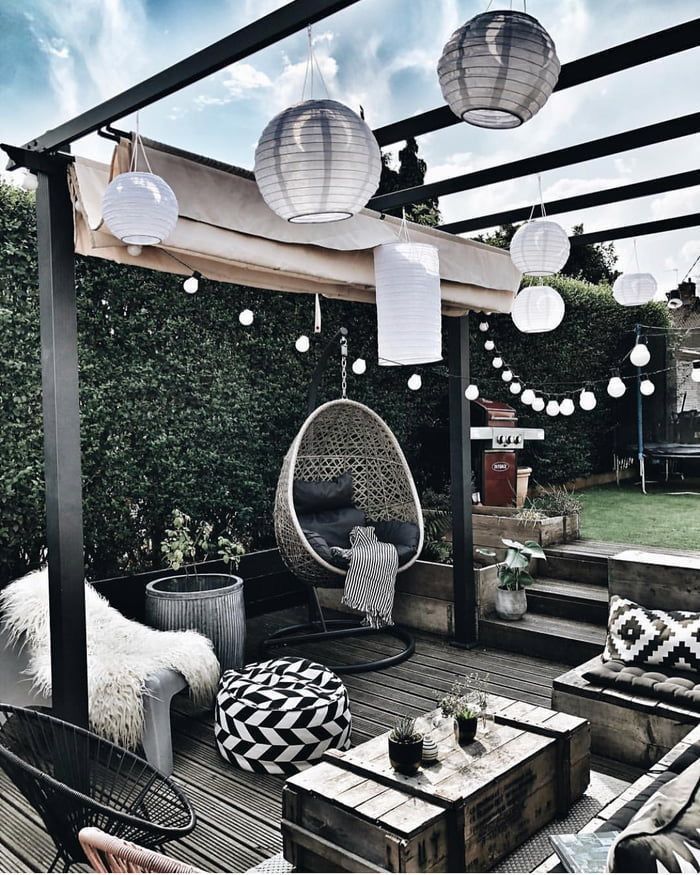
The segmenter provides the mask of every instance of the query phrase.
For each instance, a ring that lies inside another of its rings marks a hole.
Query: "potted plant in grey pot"
[[[166,536],[161,545],[161,550],[171,570],[183,573],[154,580],[146,586],[146,621],[157,629],[170,630],[195,629],[211,640],[223,671],[243,667],[245,643],[245,610],[243,598],[243,579],[234,574],[246,550],[232,533],[228,524],[217,536],[213,535],[214,528],[209,522],[200,522],[192,528],[191,517],[175,509],[171,528],[166,529]],[[215,557],[225,562],[228,573],[201,573],[197,565]]]
[[[546,560],[546,556],[541,546],[536,541],[527,541],[523,543],[507,539],[501,539],[507,550],[505,558],[498,566],[498,574],[499,584],[496,592],[495,607],[497,615],[502,619],[509,620],[519,620],[527,611],[527,601],[525,587],[534,582],[529,570],[531,559],[537,559]]]
[[[389,737],[388,744],[389,757],[392,767],[401,774],[412,775],[416,774],[421,763],[423,748],[423,735],[416,730],[416,720],[408,717],[402,717],[396,723]]]

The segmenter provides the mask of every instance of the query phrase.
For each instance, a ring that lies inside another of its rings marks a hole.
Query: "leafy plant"
[[[451,496],[446,492],[441,492],[431,489],[426,489],[423,493],[421,499],[424,527],[424,544],[420,559],[447,564],[451,564],[453,556],[453,545],[446,537],[452,529]]]
[[[541,487],[537,496],[530,501],[530,509],[549,516],[562,516],[579,514],[582,509],[582,502],[573,490],[568,490],[564,485],[554,485],[546,487]]]
[[[402,744],[410,744],[418,741],[422,738],[422,734],[416,730],[416,719],[405,716],[398,719],[395,724],[390,735],[390,739],[394,742]]]
[[[534,527],[536,523],[547,517],[546,514],[542,511],[538,509],[532,503],[519,509],[514,518]]]
[[[462,679],[454,681],[448,694],[442,697],[438,704],[444,716],[463,720],[478,717],[484,713],[488,702],[487,688],[490,675],[481,676],[476,672],[471,672]]]
[[[230,573],[238,569],[241,557],[245,554],[245,547],[234,536],[228,528],[223,531],[213,541],[212,536],[214,529],[212,524],[204,521],[197,523],[193,534],[191,528],[191,517],[176,508],[172,515],[172,526],[166,529],[165,536],[161,544],[161,551],[169,568],[176,570],[183,569],[188,575],[190,565],[197,577],[197,562],[202,562],[216,555],[226,562]]]
[[[498,564],[498,576],[500,583],[500,588],[508,590],[519,590],[535,582],[529,572],[530,559],[534,558],[546,560],[546,556],[541,546],[536,541],[527,541],[523,543],[505,538],[501,541],[507,548],[506,556],[502,562]]]

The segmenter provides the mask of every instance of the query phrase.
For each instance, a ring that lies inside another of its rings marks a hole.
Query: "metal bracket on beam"
[[[12,171],[23,167],[35,173],[42,172],[48,174],[64,171],[66,166],[74,160],[74,156],[64,153],[44,153],[3,143],[0,146],[11,158],[6,167],[7,170]]]

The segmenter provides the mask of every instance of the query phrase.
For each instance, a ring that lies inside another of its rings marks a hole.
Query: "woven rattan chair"
[[[41,817],[58,851],[48,871],[62,861],[65,871],[74,863],[86,861],[77,835],[83,826],[95,826],[118,837],[152,848],[160,848],[164,843],[188,834],[195,826],[195,815],[187,798],[172,782],[141,758],[87,731],[42,712],[0,704],[0,765]]]
[[[275,647],[376,632],[354,621],[325,619],[316,592],[316,587],[343,587],[347,571],[328,562],[316,553],[305,536],[294,506],[293,491],[294,480],[331,480],[347,470],[352,471],[354,504],[371,520],[380,521],[395,519],[413,523],[419,528],[419,544],[414,554],[399,567],[398,572],[404,571],[416,561],[423,544],[423,520],[418,496],[408,464],[398,442],[386,423],[366,405],[344,398],[325,403],[313,411],[301,427],[284,460],[276,492],[274,520],[277,543],[283,560],[291,571],[309,586],[309,623],[282,628],[263,643],[263,653]],[[386,668],[410,657],[414,650],[414,639],[404,630],[393,626],[379,631],[388,632],[401,640],[405,646],[403,650],[384,659],[349,665],[330,666],[336,672],[349,673]]]
[[[194,873],[200,871],[176,859],[140,846],[108,834],[94,827],[80,829],[79,840],[86,858],[93,871],[101,873]]]

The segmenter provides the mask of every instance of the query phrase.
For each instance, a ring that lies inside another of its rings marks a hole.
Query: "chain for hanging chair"
[[[343,336],[340,341],[341,355],[341,396],[343,399],[347,398],[347,366],[348,348],[347,337]]]

